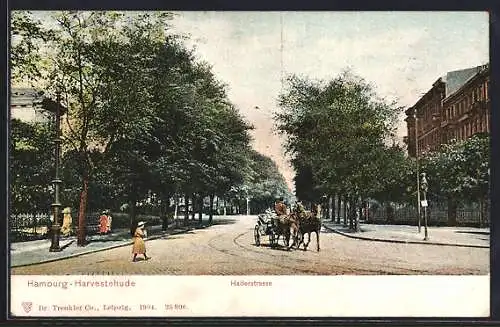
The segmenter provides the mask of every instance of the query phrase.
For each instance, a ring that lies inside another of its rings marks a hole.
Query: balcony
[[[485,101],[486,100],[482,100],[472,103],[471,108],[471,112],[476,113],[476,112],[480,112],[486,110],[490,101],[489,100]]]

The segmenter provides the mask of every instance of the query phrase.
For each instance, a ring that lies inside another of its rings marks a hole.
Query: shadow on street
[[[227,225],[236,223],[239,220],[235,219],[220,219],[214,218],[211,225]]]
[[[455,231],[455,233],[465,234],[469,234],[484,235],[490,235],[490,232],[488,231],[483,231],[485,232],[481,231]]]

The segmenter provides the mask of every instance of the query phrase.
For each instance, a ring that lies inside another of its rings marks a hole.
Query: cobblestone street
[[[145,261],[131,262],[131,246],[126,246],[59,261],[23,267],[12,268],[12,274],[38,274],[59,275],[72,274],[95,275],[130,275],[134,274],[151,275],[253,275],[263,274],[284,275],[296,274],[303,275],[373,274],[489,274],[489,249],[416,244],[400,244],[353,239],[325,230],[320,234],[321,251],[316,253],[316,241],[314,235],[307,251],[299,250],[286,251],[282,248],[270,249],[265,236],[260,247],[254,245],[253,228],[256,222],[256,216],[232,216],[222,220],[218,224],[206,229],[190,231],[184,234],[172,235],[146,242],[147,250],[152,259]]]

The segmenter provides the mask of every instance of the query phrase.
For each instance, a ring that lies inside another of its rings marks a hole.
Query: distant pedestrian
[[[110,211],[108,210],[104,211],[106,212],[107,220],[107,232],[108,234],[112,232],[112,216],[110,215]]]
[[[142,221],[137,224],[137,227],[133,236],[133,247],[132,249],[133,257],[132,261],[135,262],[138,254],[143,254],[146,261],[147,260],[151,258],[146,255],[146,248],[144,240],[147,236],[147,233],[145,229],[145,222]]]
[[[106,213],[106,211],[103,211],[100,216],[99,221],[99,232],[101,235],[105,235],[107,233],[108,229],[108,217]]]
[[[71,235],[72,231],[72,224],[71,209],[68,207],[66,207],[63,211],[63,223],[61,229],[61,233],[63,236],[67,236]]]

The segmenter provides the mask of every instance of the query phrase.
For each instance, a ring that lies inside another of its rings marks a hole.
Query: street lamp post
[[[429,238],[428,239],[427,219],[427,205],[428,207],[426,195],[428,188],[428,184],[425,173],[421,173],[422,177],[421,186],[423,194],[423,202],[422,206],[424,211],[424,226],[425,234],[424,239],[426,242]]]
[[[51,205],[53,210],[53,220],[51,228],[52,234],[52,238],[51,245],[49,249],[50,252],[59,252],[62,250],[59,245],[60,232],[61,228],[59,221],[59,217],[61,210],[61,205],[59,196],[60,186],[62,182],[59,176],[60,147],[61,141],[60,118],[61,114],[60,97],[60,93],[58,90],[57,95],[57,102],[55,108],[55,120],[56,136],[54,140],[55,146],[55,178],[52,182],[54,186],[55,192],[55,199],[53,204]]]
[[[416,111],[415,111],[414,115],[415,121],[415,152],[416,162],[416,166],[417,194],[417,204],[418,226],[418,231],[420,234],[421,230],[421,202],[420,198],[419,171],[419,159],[418,138],[418,124],[417,126],[418,119]]]

